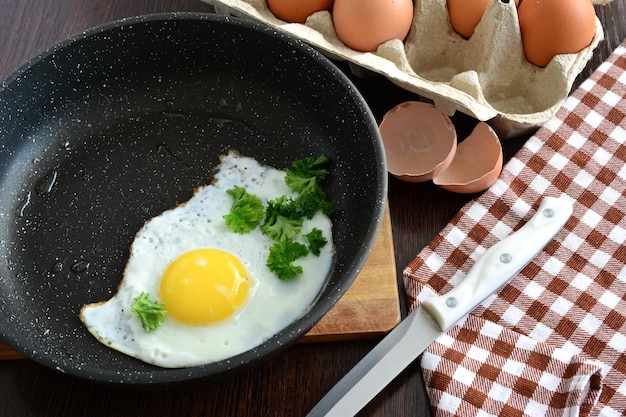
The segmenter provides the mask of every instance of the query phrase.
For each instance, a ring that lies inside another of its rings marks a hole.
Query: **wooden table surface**
[[[375,345],[376,340],[356,341],[296,345],[267,362],[234,377],[215,383],[145,390],[135,390],[98,384],[71,377],[43,367],[28,360],[0,360],[0,416],[120,416],[218,416],[293,417],[302,416],[355,364]],[[0,77],[3,78],[29,58],[69,36],[95,25],[125,17],[158,12],[177,11],[212,12],[212,7],[197,0],[0,0]],[[402,269],[445,225],[449,220],[472,196],[455,195],[437,188],[429,183],[415,184],[403,183],[391,178],[389,196],[396,264],[399,282]],[[425,416],[430,414],[419,365],[417,360],[401,374],[358,415],[364,416]],[[613,0],[609,5],[595,7],[605,29],[605,39],[595,51],[594,56],[576,82],[575,87],[592,72],[626,36],[626,0]],[[415,96],[396,87],[381,77],[354,80],[378,119],[392,106]],[[453,119],[461,137],[466,136],[476,121],[458,113]],[[523,144],[527,137],[506,140],[503,144],[506,159],[510,158]]]

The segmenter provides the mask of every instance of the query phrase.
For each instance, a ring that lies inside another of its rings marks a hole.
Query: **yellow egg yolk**
[[[161,278],[160,287],[160,299],[164,302],[168,315],[184,323],[192,325],[202,325],[218,322],[230,316],[242,306],[247,299],[249,290],[249,283],[247,271],[238,258],[227,252],[217,249],[203,248],[184,253],[170,264]]]

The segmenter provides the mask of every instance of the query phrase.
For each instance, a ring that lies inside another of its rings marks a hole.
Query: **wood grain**
[[[388,207],[383,218],[380,232],[370,255],[364,266],[352,285],[334,307],[304,336],[302,341],[309,342],[322,342],[376,337],[388,332],[399,322],[401,317],[398,286],[396,273],[390,217]]]
[[[16,352],[4,343],[0,342],[0,360],[22,359],[25,357]]]

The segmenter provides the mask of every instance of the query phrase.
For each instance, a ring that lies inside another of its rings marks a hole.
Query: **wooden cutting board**
[[[302,338],[300,342],[321,342],[345,340],[374,337],[387,333],[400,321],[400,308],[398,286],[396,273],[390,217],[388,208],[384,216],[380,232],[372,251],[366,263],[352,285],[334,307]],[[4,344],[0,342],[0,360],[24,358]]]
[[[351,286],[338,302],[300,341],[305,342],[315,342],[357,339],[379,336],[388,332],[398,324],[401,318],[398,284],[396,272],[390,215],[387,207],[382,223],[381,229],[371,253],[359,274]]]

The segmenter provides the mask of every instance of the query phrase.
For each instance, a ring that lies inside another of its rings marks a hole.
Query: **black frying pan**
[[[384,155],[375,120],[354,86],[333,64],[306,45],[258,24],[213,15],[191,14],[165,14],[128,19],[98,27],[58,45],[30,61],[5,80],[0,91],[0,256],[0,338],[19,352],[51,368],[93,380],[141,385],[171,383],[215,377],[232,372],[282,349],[310,329],[348,288],[368,255],[379,228],[387,189]],[[82,305],[111,298],[120,280],[134,235],[146,220],[191,197],[194,187],[211,182],[211,169],[230,147],[280,169],[299,157],[327,154],[333,162],[327,188],[338,208],[333,220],[336,257],[326,288],[308,314],[258,348],[225,361],[189,369],[161,369],[123,355],[98,343],[83,327],[77,315]]]

